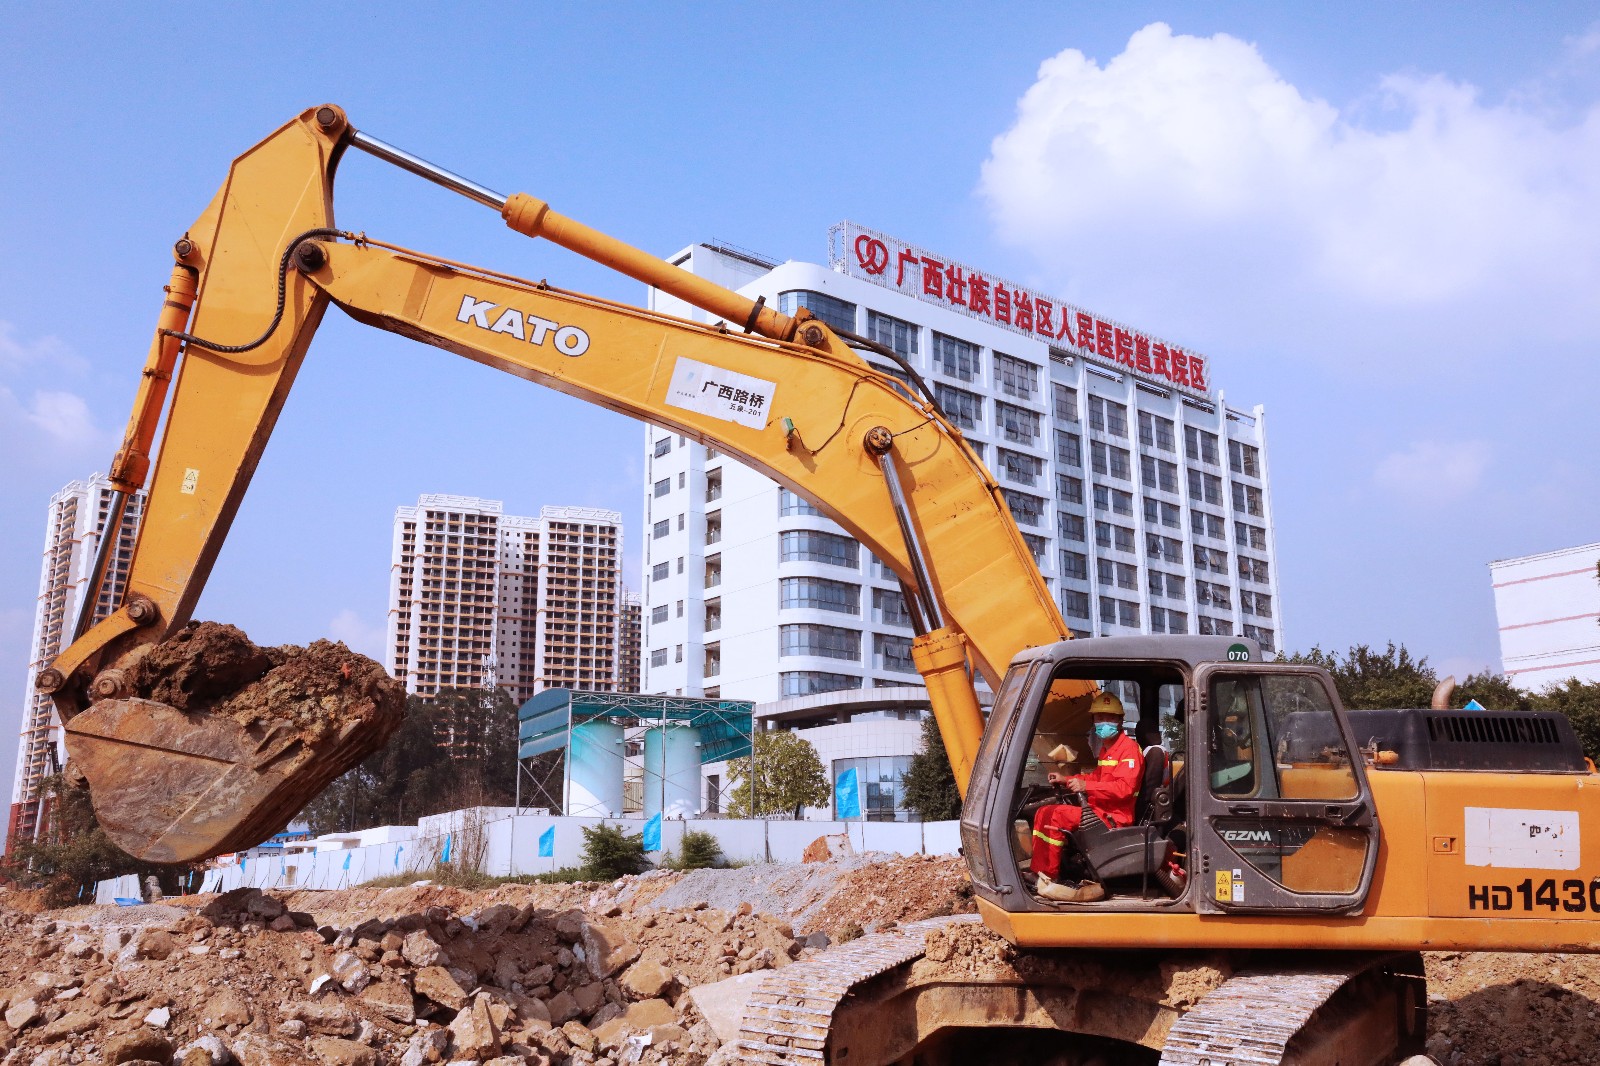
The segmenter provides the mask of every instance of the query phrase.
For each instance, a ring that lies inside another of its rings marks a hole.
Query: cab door
[[[1371,886],[1378,852],[1378,822],[1363,764],[1329,676],[1317,668],[1286,664],[1209,664],[1196,667],[1188,733],[1191,869],[1196,882],[1195,908],[1201,913],[1348,913],[1361,909]]]

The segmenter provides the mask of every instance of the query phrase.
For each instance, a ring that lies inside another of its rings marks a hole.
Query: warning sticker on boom
[[[676,361],[665,399],[672,406],[758,429],[766,424],[775,391],[775,383],[680,356]]]
[[[1580,860],[1579,818],[1576,811],[1513,809],[1470,807],[1465,809],[1465,865],[1526,869],[1577,870]]]

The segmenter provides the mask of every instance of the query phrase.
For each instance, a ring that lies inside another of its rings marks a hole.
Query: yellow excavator
[[[326,783],[382,742],[376,725],[355,721],[320,745],[182,713],[130,691],[131,663],[186,624],[323,314],[331,302],[360,322],[421,341],[714,446],[811,501],[900,577],[916,633],[912,651],[964,798],[960,836],[983,929],[963,915],[878,932],[770,973],[743,997],[737,1049],[749,1062],[862,1064],[997,1061],[1221,1063],[1383,1063],[1420,1051],[1426,1027],[1421,950],[1595,951],[1600,923],[1600,781],[1561,715],[1431,709],[1346,712],[1324,670],[1263,659],[1252,640],[1195,636],[1068,639],[1070,635],[993,479],[914,368],[886,347],[721,288],[568,218],[528,194],[503,196],[359,131],[335,105],[308,109],[238,158],[215,198],[181,239],[126,437],[110,472],[119,501],[144,488],[148,501],[122,604],[93,626],[86,606],[73,642],[37,679],[63,719],[72,770],[128,852],[164,862],[196,859],[250,844],[278,829]],[[513,230],[560,245],[706,310],[719,321],[707,326],[402,248],[335,227],[332,190],[337,162],[357,148],[499,211]],[[1067,847],[1070,873],[1105,887],[1105,898],[1062,903],[1027,877],[1032,818],[1044,806],[1074,801],[1050,781],[1086,733],[1092,696],[1117,693],[1146,752],[1133,824],[1113,828],[1086,814]],[[994,693],[986,717],[977,687]]]

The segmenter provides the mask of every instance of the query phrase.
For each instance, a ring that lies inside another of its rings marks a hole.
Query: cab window
[[[1244,796],[1291,799],[1346,800],[1357,797],[1359,788],[1326,688],[1312,675],[1274,674],[1263,676],[1220,676],[1213,681],[1209,706],[1210,782],[1213,793],[1222,796]]]

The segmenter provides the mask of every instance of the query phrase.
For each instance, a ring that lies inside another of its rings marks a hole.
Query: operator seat
[[[1085,803],[1082,825],[1068,836],[1094,879],[1102,883],[1121,878],[1152,878],[1163,865],[1166,855],[1166,831],[1172,819],[1173,791],[1168,752],[1157,744],[1144,748],[1144,772],[1134,811],[1134,824],[1121,828],[1108,827]]]

